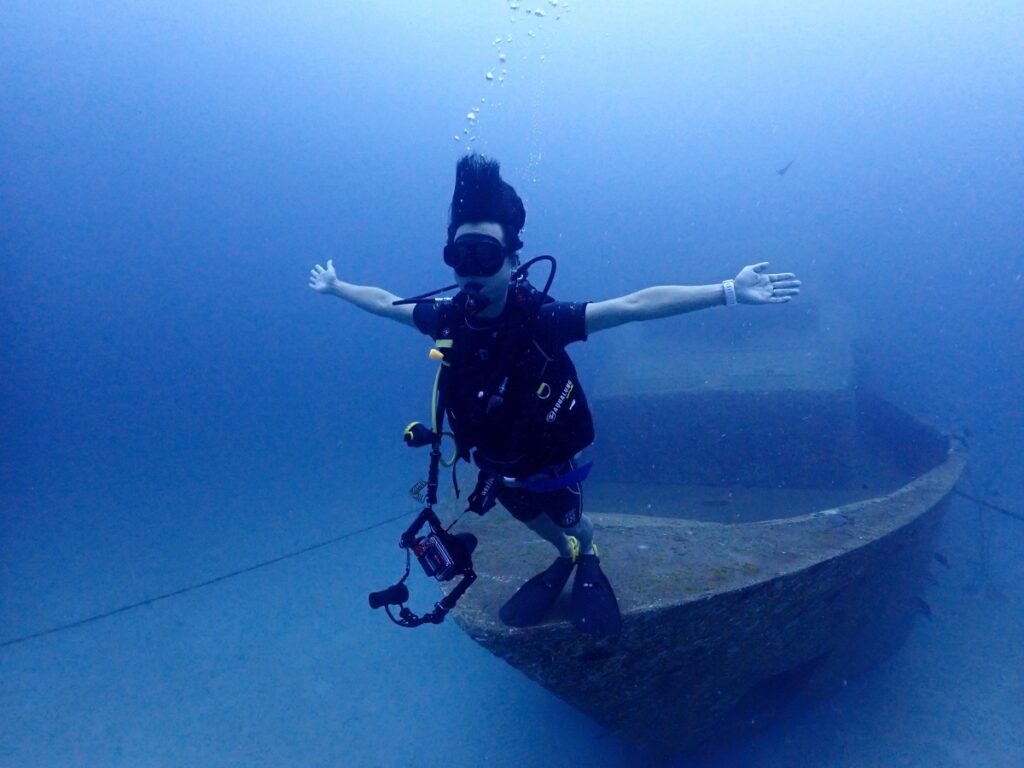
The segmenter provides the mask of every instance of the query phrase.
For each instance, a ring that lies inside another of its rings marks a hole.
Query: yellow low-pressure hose
[[[439,381],[443,366],[448,365],[444,361],[443,353],[436,349],[431,349],[430,354],[430,359],[438,359],[441,361],[436,374],[432,390],[431,405],[431,418],[432,430],[436,433],[442,436],[448,436],[455,440],[454,435],[450,432],[439,432],[438,415]],[[458,450],[457,445],[451,459],[446,460],[442,457],[441,462],[443,466],[450,467],[454,465],[458,457]]]

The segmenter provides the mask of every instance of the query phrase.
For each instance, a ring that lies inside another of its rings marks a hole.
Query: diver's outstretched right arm
[[[414,326],[413,311],[415,305],[411,304],[395,306],[391,303],[401,298],[381,288],[370,286],[362,286],[343,282],[338,279],[333,265],[333,260],[328,260],[326,268],[316,263],[310,274],[309,287],[318,293],[334,295],[370,313],[397,321],[410,326]]]

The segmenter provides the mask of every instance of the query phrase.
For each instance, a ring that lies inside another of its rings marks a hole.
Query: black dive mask
[[[469,233],[459,237],[453,242],[445,246],[443,254],[445,263],[452,268],[460,277],[477,276],[488,277],[494,275],[501,269],[506,257],[506,251],[499,240],[489,235],[477,233]]]

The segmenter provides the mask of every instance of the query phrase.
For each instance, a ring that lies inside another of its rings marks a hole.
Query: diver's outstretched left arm
[[[799,294],[801,283],[793,273],[766,273],[768,262],[745,266],[734,280],[712,285],[696,286],[675,285],[650,287],[618,298],[591,303],[586,306],[586,332],[590,334],[630,322],[656,319],[721,305],[731,304],[730,289],[735,291],[735,303],[754,304],[777,304],[786,303]]]

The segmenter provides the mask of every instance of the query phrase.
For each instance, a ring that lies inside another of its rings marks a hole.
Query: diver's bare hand
[[[745,266],[734,280],[737,302],[747,304],[786,303],[799,294],[801,283],[793,273],[765,273],[769,262],[763,262],[758,264]]]
[[[310,273],[309,287],[315,291],[325,294],[333,292],[338,280],[333,264],[333,260],[328,260],[326,268],[322,267],[320,264],[316,264]]]

